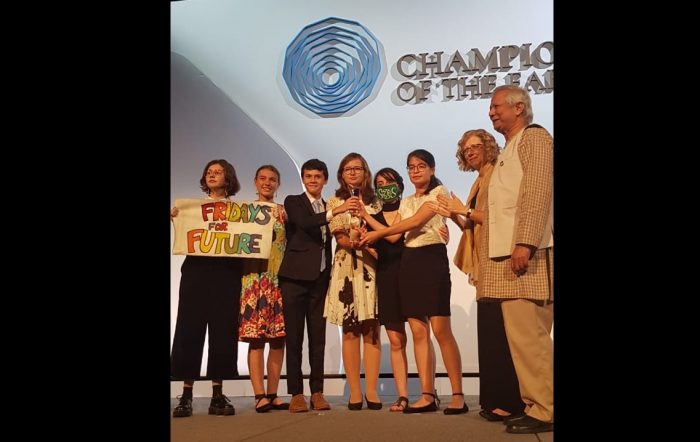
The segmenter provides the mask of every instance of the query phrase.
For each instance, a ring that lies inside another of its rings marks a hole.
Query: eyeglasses
[[[410,173],[415,173],[420,171],[421,172],[428,168],[428,165],[424,163],[420,163],[422,164],[415,165],[411,165],[407,166],[407,171]]]
[[[224,171],[222,170],[209,170],[206,172],[206,176],[220,176],[224,174]]]
[[[343,169],[343,173],[354,174],[359,173],[364,171],[364,167],[347,167]]]
[[[482,149],[483,149],[484,145],[482,144],[475,144],[471,146],[466,146],[462,151],[462,153],[467,154],[471,152],[477,152]]]

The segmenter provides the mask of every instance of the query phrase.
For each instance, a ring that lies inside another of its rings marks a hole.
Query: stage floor
[[[439,411],[419,414],[407,414],[390,412],[389,407],[396,397],[380,396],[384,407],[380,410],[370,410],[365,407],[360,411],[347,410],[347,396],[325,396],[331,405],[331,410],[320,412],[293,413],[273,410],[267,413],[255,413],[253,397],[229,397],[236,409],[235,416],[220,416],[208,415],[209,398],[196,397],[193,402],[194,416],[183,418],[171,418],[171,442],[207,442],[258,441],[290,442],[329,441],[337,442],[386,441],[446,442],[450,441],[519,442],[553,442],[553,433],[519,435],[506,433],[503,422],[489,422],[477,415],[480,409],[477,396],[466,396],[466,402],[470,409],[467,414],[445,416],[442,411],[450,400],[449,396],[441,394],[442,404]],[[177,404],[178,399],[171,399],[171,410]],[[289,402],[290,396],[282,396],[283,400]]]

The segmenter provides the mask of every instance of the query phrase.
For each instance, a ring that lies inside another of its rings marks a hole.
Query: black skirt
[[[435,316],[451,316],[450,305],[451,283],[447,250],[445,244],[433,244],[426,246],[413,248],[405,247],[401,258],[399,287],[401,302],[401,311],[404,316],[421,318]]]
[[[376,278],[378,305],[378,316],[381,325],[403,323],[406,319],[401,310],[401,303],[399,289],[399,274],[401,262],[401,258],[404,247],[404,239],[403,235],[397,242],[393,243],[389,242],[384,239],[380,240],[376,245],[378,256],[376,272]],[[381,211],[378,215],[373,215],[380,223],[387,224]]]

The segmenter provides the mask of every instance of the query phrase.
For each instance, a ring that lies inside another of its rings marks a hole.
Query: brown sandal
[[[408,398],[403,396],[400,396],[390,407],[390,411],[393,412],[403,412],[403,411],[408,405]],[[400,409],[394,409],[394,407],[400,407]]]

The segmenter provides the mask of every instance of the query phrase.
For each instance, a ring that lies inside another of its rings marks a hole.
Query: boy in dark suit
[[[322,199],[322,190],[328,179],[328,170],[325,163],[317,159],[310,159],[301,166],[301,177],[306,191],[299,195],[291,195],[286,198],[284,204],[287,215],[286,231],[287,243],[284,257],[278,274],[283,300],[283,308],[285,321],[287,354],[286,361],[288,393],[292,395],[289,411],[293,413],[309,411],[303,393],[302,373],[301,366],[304,323],[308,322],[308,336],[310,372],[310,390],[312,394],[310,404],[312,410],[329,410],[330,406],[323,395],[324,360],[326,321],[323,315],[325,297],[329,282],[331,263],[331,235],[326,226],[333,216],[348,210],[358,210],[358,198],[351,198],[342,205],[326,212],[325,203]]]

